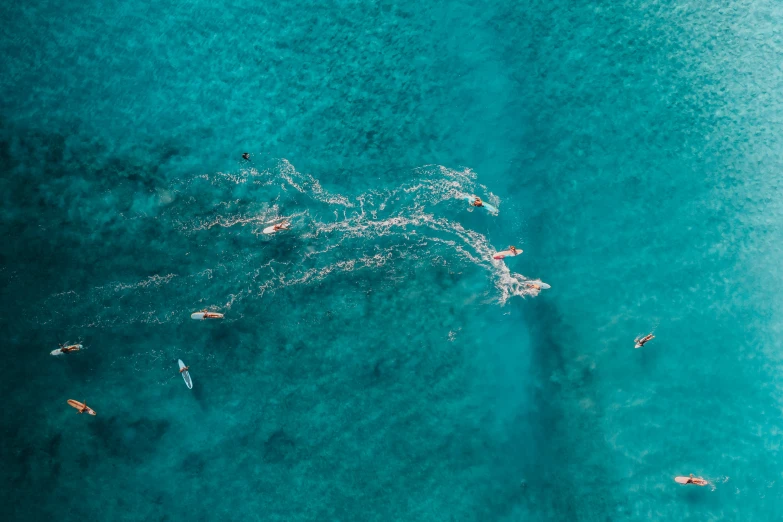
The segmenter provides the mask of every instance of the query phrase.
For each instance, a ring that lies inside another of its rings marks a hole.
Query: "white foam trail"
[[[298,171],[284,158],[273,169],[264,171],[246,168],[237,173],[201,174],[187,180],[177,180],[168,191],[176,196],[163,212],[171,225],[188,235],[197,234],[215,227],[225,228],[250,226],[252,234],[259,235],[265,226],[285,218],[294,221],[294,227],[286,236],[299,238],[299,262],[264,259],[260,249],[191,274],[154,275],[137,282],[112,282],[94,288],[82,295],[70,291],[49,295],[39,316],[41,322],[52,322],[51,309],[65,308],[76,303],[91,303],[97,309],[84,326],[105,327],[120,323],[159,323],[182,320],[196,303],[188,302],[167,311],[133,309],[133,314],[105,306],[105,301],[139,304],[155,301],[150,294],[191,295],[201,287],[207,296],[223,290],[224,296],[204,305],[220,304],[227,310],[248,298],[259,298],[280,288],[318,283],[333,274],[384,267],[394,279],[394,266],[399,260],[417,258],[410,252],[424,249],[432,259],[458,259],[488,271],[498,292],[496,300],[504,304],[510,297],[535,295],[539,292],[528,285],[529,280],[521,274],[512,272],[503,261],[493,259],[494,249],[485,236],[441,215],[439,208],[458,208],[466,194],[476,194],[499,207],[499,199],[476,181],[477,175],[470,169],[455,170],[436,165],[426,165],[415,170],[416,179],[393,189],[371,190],[352,198],[325,190],[316,178]],[[296,200],[292,204],[306,207],[282,208],[289,189],[310,198],[310,202]],[[200,184],[210,183],[210,199],[205,199]],[[384,242],[381,253],[374,241],[382,238]],[[205,217],[192,219],[194,213]],[[344,258],[335,261],[336,253]],[[334,220],[323,220],[331,214]],[[182,222],[180,215],[189,216]]]
[[[454,252],[471,263],[485,268],[494,274],[496,286],[500,292],[499,302],[504,303],[512,296],[535,296],[540,292],[527,284],[530,280],[521,274],[512,273],[504,261],[492,258],[495,252],[484,235],[464,228],[461,224],[419,211],[411,216],[396,216],[381,220],[372,220],[364,219],[364,215],[330,223],[314,223],[316,231],[303,237],[308,238],[316,238],[323,234],[340,234],[340,243],[347,238],[370,238],[404,234],[418,234],[423,229],[439,233],[446,237],[426,234],[422,236],[427,240],[443,244],[452,248]],[[418,231],[408,230],[409,227],[418,227]]]
[[[308,194],[313,198],[328,204],[339,205],[346,207],[353,207],[354,205],[345,196],[331,194],[322,188],[319,181],[310,175],[306,175],[298,172],[291,163],[282,158],[278,166],[280,176],[292,187],[301,193]]]

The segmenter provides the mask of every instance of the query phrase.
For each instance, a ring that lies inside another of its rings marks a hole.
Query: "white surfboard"
[[[498,252],[492,257],[497,260],[498,260],[502,259],[506,257],[514,257],[519,255],[523,253],[523,249],[516,249],[516,253],[512,252],[511,250],[507,250],[499,252]]]
[[[276,224],[279,225],[283,223],[286,223],[286,226],[282,227],[277,230],[275,230],[275,225],[270,226],[263,229],[263,233],[266,234],[273,234],[282,231],[289,230],[290,228],[290,223],[285,222],[284,222]]]
[[[189,373],[189,371],[181,371],[182,369],[186,367],[182,360],[178,360],[179,370],[180,368],[181,373],[186,384],[189,389],[192,389],[192,385],[193,386],[191,377]]]
[[[469,195],[465,197],[465,198],[472,207],[477,208],[483,208],[487,209],[491,213],[496,214],[498,213],[498,209],[490,204],[482,200],[482,207],[474,207],[473,203],[476,197],[475,195],[471,196]]]
[[[53,356],[63,355],[62,348],[58,348],[50,352]],[[78,345],[72,345],[65,348],[75,347],[79,350],[80,350],[84,347],[80,344],[76,344]]]
[[[223,314],[214,312],[197,312],[191,314],[191,319],[195,320],[216,319],[221,319],[225,316]],[[206,315],[209,314],[209,316]]]

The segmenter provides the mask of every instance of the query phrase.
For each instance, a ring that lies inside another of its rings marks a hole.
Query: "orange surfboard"
[[[72,399],[68,399],[67,403],[79,411],[79,413],[87,413],[94,416],[96,415],[96,412],[90,408],[85,404]]]

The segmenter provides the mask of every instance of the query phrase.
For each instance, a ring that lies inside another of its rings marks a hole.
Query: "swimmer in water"
[[[287,230],[290,228],[290,224],[288,221],[284,221],[280,223],[273,226],[273,230],[276,231],[283,230]]]
[[[480,197],[476,196],[473,202],[472,203],[473,206],[478,207],[482,207],[483,205],[483,203]]]
[[[654,335],[651,333],[641,338],[639,338],[635,339],[635,344],[636,342],[635,348],[641,348],[645,344],[651,340],[654,339]]]
[[[242,154],[242,158],[245,160],[250,160],[250,156],[249,153],[246,152]]]

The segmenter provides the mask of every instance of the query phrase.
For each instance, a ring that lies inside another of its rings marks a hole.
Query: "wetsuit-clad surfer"
[[[245,160],[250,160],[250,156],[249,153],[246,152],[242,154],[242,158]]]

